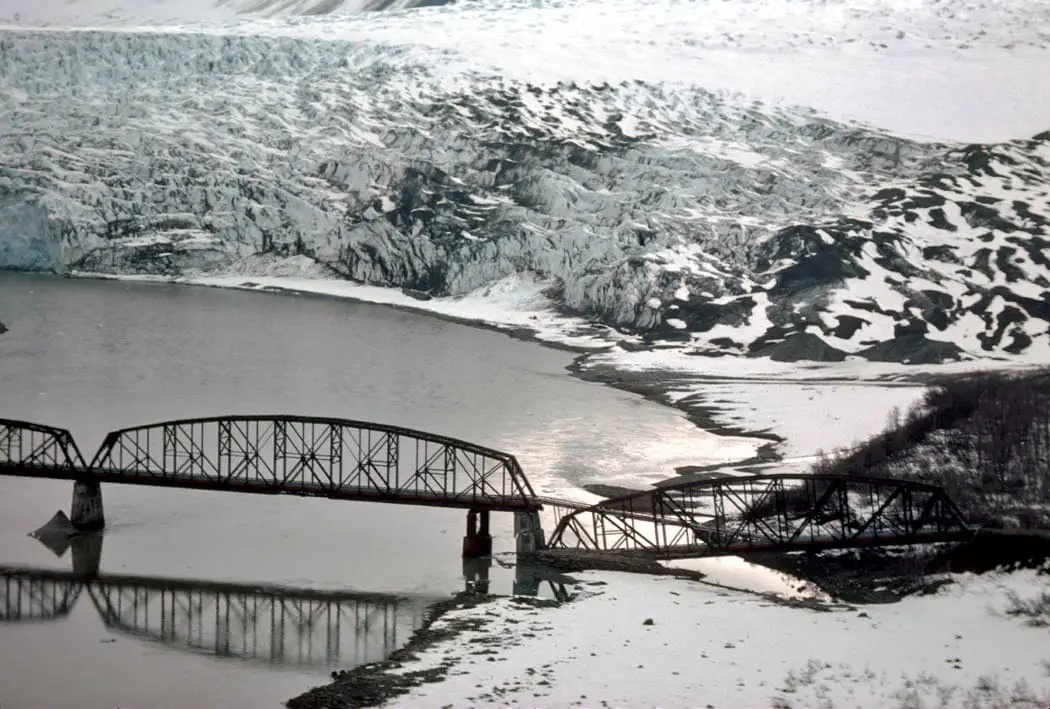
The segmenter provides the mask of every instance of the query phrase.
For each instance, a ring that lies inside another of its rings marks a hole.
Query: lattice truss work
[[[53,620],[68,616],[81,596],[86,595],[106,626],[123,634],[198,653],[293,666],[349,666],[382,660],[424,623],[431,599],[348,592],[321,592],[291,589],[281,591],[229,584],[203,584],[155,579],[122,579],[115,577],[80,581],[66,572],[45,572],[0,574],[0,621],[13,623]]]
[[[74,471],[84,468],[84,460],[69,431],[27,422],[4,419],[0,419],[0,468],[7,466],[19,468],[23,470],[42,469]]]
[[[632,552],[669,556],[696,556],[735,553],[743,551],[838,548],[956,540],[973,534],[957,507],[940,488],[901,480],[810,475],[773,475],[705,480],[633,494],[565,515],[551,534],[550,547]]]
[[[261,492],[281,492],[332,497],[379,498],[436,504],[502,506],[511,509],[536,508],[535,496],[515,457],[468,442],[382,424],[321,418],[252,416],[174,421],[122,430],[109,434],[91,464],[92,472],[115,481],[131,477],[142,483],[171,482]]]
[[[228,592],[202,588],[159,588],[97,583],[89,587],[90,596],[107,626],[133,636],[212,655],[256,660],[285,665],[354,665],[381,660],[424,623],[426,606],[421,602],[395,598],[305,598],[266,593]]]
[[[2,574],[0,578],[0,622],[27,622],[53,620],[66,617],[75,605],[82,590],[82,584],[71,580],[42,579],[23,574]]]

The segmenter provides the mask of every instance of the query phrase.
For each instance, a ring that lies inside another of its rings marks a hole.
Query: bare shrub
[[[1044,591],[1032,598],[1023,598],[1015,592],[1011,590],[1006,592],[1008,605],[1005,610],[1005,614],[1012,617],[1026,617],[1026,624],[1034,627],[1050,627],[1050,592]]]

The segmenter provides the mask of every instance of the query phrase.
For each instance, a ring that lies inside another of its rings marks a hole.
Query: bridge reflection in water
[[[425,621],[429,607],[441,598],[416,595],[394,595],[348,591],[328,591],[260,585],[103,574],[89,577],[70,571],[0,567],[0,623],[61,621],[68,618],[78,604],[88,603],[97,613],[105,626],[117,633],[198,653],[292,667],[317,666],[353,666],[383,659],[409,639]]]
[[[345,668],[382,660],[407,642],[426,621],[432,606],[450,596],[435,594],[390,594],[343,590],[323,590],[261,584],[137,576],[100,573],[103,534],[95,533],[71,537],[37,537],[60,558],[72,550],[72,571],[0,566],[0,624],[61,622],[69,618],[77,606],[93,608],[106,628],[121,635],[164,644],[170,648],[219,657],[261,662],[291,668],[318,667]],[[548,569],[515,566],[514,594],[521,595],[549,595],[560,600],[569,600],[572,580]],[[466,590],[481,594],[488,593],[491,558],[462,560]]]

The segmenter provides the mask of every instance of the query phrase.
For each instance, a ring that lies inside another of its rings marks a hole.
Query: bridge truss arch
[[[794,474],[776,474],[740,477],[721,477],[661,487],[609,500],[563,516],[551,535],[549,547],[615,551],[664,558],[718,555],[763,551],[811,550],[963,540],[974,534],[960,511],[941,487],[889,478]]]
[[[51,471],[56,469],[70,471],[82,470],[85,466],[84,458],[69,430],[18,420],[0,419],[0,473],[6,468],[24,471]]]
[[[264,415],[229,416],[173,420],[109,432],[87,468],[97,481],[168,486],[381,501],[423,505],[517,511],[538,509],[541,505],[515,456],[462,440],[387,424],[324,417]]]

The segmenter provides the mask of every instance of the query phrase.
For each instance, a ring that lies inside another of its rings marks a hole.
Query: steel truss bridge
[[[532,511],[541,507],[515,456],[461,440],[390,425],[328,418],[262,415],[175,420],[110,432],[88,463],[68,430],[0,418],[0,474],[73,480],[269,494],[282,494],[498,511]]]
[[[665,558],[679,558],[767,551],[785,551],[917,544],[966,540],[974,534],[959,510],[940,487],[896,479],[824,475],[781,474],[744,477],[719,477],[668,486],[621,497],[563,515],[552,533],[548,544],[551,549],[581,549]]]
[[[288,416],[229,416],[163,422],[110,432],[88,463],[67,430],[0,418],[0,475],[67,479],[95,487],[95,496],[81,499],[80,517],[102,520],[100,482],[271,494],[285,494],[469,509],[464,557],[483,557],[492,552],[487,520],[489,511],[514,511],[519,554],[546,549],[576,549],[671,558],[745,553],[911,544],[965,540],[974,533],[942,488],[898,479],[800,474],[713,477],[643,491],[590,506],[537,496],[514,456],[461,440],[383,424],[327,418]],[[554,532],[545,541],[538,512],[543,509],[554,512]],[[72,522],[78,524],[78,496],[75,491]]]
[[[107,628],[121,634],[195,653],[288,666],[347,666],[381,660],[403,644],[425,622],[429,607],[441,598],[338,591],[332,592],[270,586],[113,575],[91,576],[61,571],[0,567],[0,624],[57,621],[67,618],[85,595]]]

